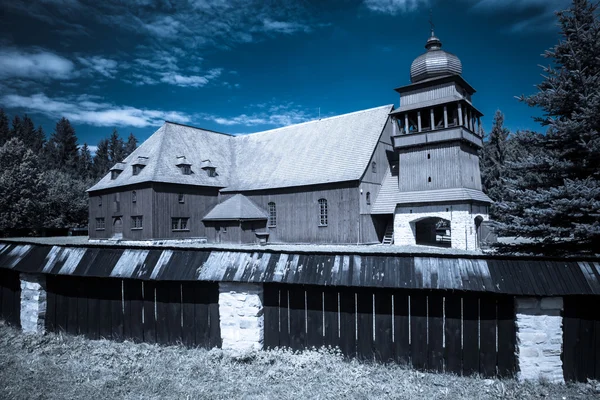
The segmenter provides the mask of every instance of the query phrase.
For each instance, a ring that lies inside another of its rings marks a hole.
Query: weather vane
[[[435,26],[433,22],[433,15],[431,7],[430,10],[430,16],[429,21],[431,28],[431,36],[434,36],[434,28]]]

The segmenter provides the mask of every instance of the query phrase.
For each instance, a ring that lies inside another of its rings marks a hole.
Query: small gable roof
[[[234,220],[238,221],[243,220],[267,220],[267,213],[245,196],[240,194],[237,194],[215,206],[203,219],[205,221],[223,221]]]

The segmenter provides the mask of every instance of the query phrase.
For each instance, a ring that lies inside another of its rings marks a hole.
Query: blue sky
[[[398,106],[399,96],[392,89],[409,83],[409,71],[412,60],[425,51],[423,46],[429,35],[429,12],[432,8],[436,35],[442,40],[444,49],[457,55],[463,63],[463,76],[477,91],[472,101],[484,114],[484,128],[489,131],[496,108],[504,111],[508,128],[542,130],[530,117],[540,113],[515,100],[514,96],[533,93],[541,80],[539,64],[548,64],[541,54],[559,40],[554,11],[568,7],[570,0],[364,0],[314,1],[192,0],[172,1],[130,0],[126,2],[110,0],[40,0],[34,1],[0,0],[0,106],[10,115],[27,113],[49,133],[60,116],[68,117],[76,128],[80,143],[94,145],[116,127],[123,137],[132,132],[143,141],[167,119],[227,133],[248,133],[311,120],[323,116],[331,116],[392,103]]]

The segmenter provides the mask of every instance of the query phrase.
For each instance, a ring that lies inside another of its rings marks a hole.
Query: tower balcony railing
[[[397,134],[392,136],[393,143],[395,148],[406,147],[421,146],[426,144],[453,141],[462,141],[479,148],[483,146],[483,136],[474,132],[466,127],[464,126],[457,125],[453,126],[449,126],[446,128],[438,128],[426,130],[422,129],[421,132],[410,131],[409,135],[400,130],[399,130]]]

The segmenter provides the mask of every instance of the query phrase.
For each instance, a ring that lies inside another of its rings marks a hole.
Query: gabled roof
[[[125,166],[123,171],[116,179],[111,180],[110,174],[103,177],[98,183],[87,191],[93,191],[145,182],[159,182],[218,187],[224,187],[228,185],[231,171],[232,136],[173,123],[166,122],[121,163]],[[202,160],[211,159],[218,167],[216,177],[209,177],[201,168]],[[147,164],[138,175],[133,175],[131,166],[136,163],[140,156],[149,158]],[[192,175],[184,175],[177,166],[184,156],[187,164],[191,164]]]
[[[256,190],[310,185],[359,180],[366,168],[382,133],[393,104],[375,108],[252,134],[234,136],[173,123],[167,122],[145,141],[129,156],[123,161],[124,171],[112,181],[109,173],[87,191],[93,191],[145,182],[160,182],[225,188],[224,191]],[[149,158],[146,167],[137,175],[133,175],[131,166],[140,156]],[[192,175],[184,175],[177,166],[183,158],[191,165]],[[216,169],[216,177],[211,177],[202,170],[207,159]]]
[[[205,221],[222,221],[233,220],[237,221],[246,220],[267,220],[267,213],[246,197],[240,194],[237,194],[215,206],[203,219]]]
[[[359,180],[366,168],[382,133],[389,114],[393,108],[393,104],[379,107],[253,134],[236,137],[234,141],[235,154],[234,159],[235,177],[224,191],[234,191],[289,187]]]

